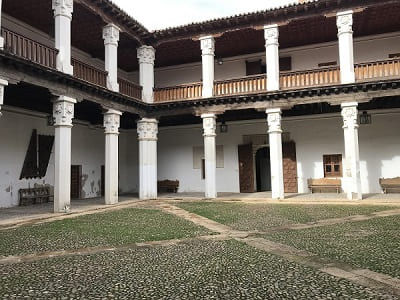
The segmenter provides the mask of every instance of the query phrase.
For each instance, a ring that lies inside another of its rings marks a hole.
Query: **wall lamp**
[[[225,121],[221,121],[223,122],[220,124],[220,133],[227,133],[228,131],[228,126]]]
[[[371,114],[370,114],[366,111],[364,111],[359,117],[359,121],[360,125],[368,125],[372,123],[372,118]]]

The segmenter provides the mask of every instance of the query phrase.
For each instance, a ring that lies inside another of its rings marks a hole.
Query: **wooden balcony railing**
[[[266,77],[264,73],[260,75],[243,77],[244,78],[239,78],[222,81],[218,81],[214,83],[214,96],[220,96],[236,94],[253,93],[260,91],[266,91]]]
[[[391,77],[400,76],[400,59],[393,59],[373,62],[367,63],[363,63],[355,65],[355,73],[356,81],[366,81],[379,78],[386,78]]]
[[[163,102],[168,101],[181,100],[198,99],[202,97],[202,83],[194,83],[192,84],[175,86],[171,87],[155,89],[154,92],[154,102]]]
[[[98,69],[75,59],[72,59],[72,64],[73,68],[74,76],[78,78],[88,82],[102,87],[106,87],[107,77],[107,72]]]
[[[128,96],[138,99],[142,99],[142,87],[131,82],[120,78],[118,80],[120,92],[121,93]]]
[[[291,72],[282,72],[280,75],[280,85],[281,89],[289,89],[305,87],[318,86],[323,86],[336,84],[340,84],[340,71],[338,67],[331,68],[327,68],[311,70]]]
[[[18,56],[47,67],[52,68],[56,68],[56,62],[57,50],[39,43],[21,35],[15,33],[2,27],[1,34],[4,39],[4,50],[14,55]]]

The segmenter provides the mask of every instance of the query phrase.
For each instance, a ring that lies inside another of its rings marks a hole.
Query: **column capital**
[[[269,45],[279,45],[279,27],[277,24],[274,24],[270,25],[265,25],[264,28],[264,35],[267,47]]]
[[[267,109],[266,112],[268,116],[267,120],[268,120],[269,133],[282,133],[281,124],[281,116],[282,112],[280,108],[275,108],[271,109]]]
[[[139,61],[140,64],[150,64],[154,65],[155,57],[155,49],[151,46],[147,46],[145,45],[138,48],[137,49],[137,57]]]
[[[4,91],[6,86],[8,86],[8,81],[1,79],[0,80],[0,117],[1,115],[1,108],[4,102]]]
[[[103,34],[104,44],[107,45],[113,45],[118,46],[118,44],[120,36],[119,37],[120,32],[120,28],[115,25],[111,23],[103,27]]]
[[[137,122],[137,127],[138,137],[139,141],[157,141],[158,139],[157,134],[158,136],[158,121],[155,119],[153,119],[144,118]]]
[[[358,103],[356,102],[350,102],[346,103],[343,103],[341,106],[342,110],[341,114],[343,118],[344,125],[343,127],[344,129],[349,128],[358,128],[358,111],[357,106],[358,108]]]
[[[112,109],[108,109],[104,114],[104,122],[105,134],[119,134],[120,121],[120,117],[122,114],[122,112]]]
[[[202,114],[201,117],[203,120],[203,136],[206,137],[212,137],[216,136],[216,114],[210,113],[205,113],[207,114]]]
[[[73,7],[73,0],[52,0],[52,8],[54,12],[54,16],[62,16],[72,19]]]
[[[213,36],[203,36],[199,38],[202,52],[202,55],[214,55],[215,49],[215,40]]]
[[[337,23],[338,33],[339,35],[343,33],[353,33],[352,27],[353,23],[353,12],[352,10],[348,10],[346,11],[338,12],[337,15]]]
[[[57,127],[62,127],[60,126],[68,127],[72,127],[72,120],[74,117],[74,104],[78,102],[74,99],[66,96],[60,96],[60,97],[53,101],[53,112],[54,126]]]

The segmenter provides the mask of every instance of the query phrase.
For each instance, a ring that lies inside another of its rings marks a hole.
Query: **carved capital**
[[[73,7],[73,0],[52,0],[52,8],[54,12],[54,16],[63,16],[72,19]]]
[[[155,49],[151,46],[142,46],[137,49],[137,57],[139,61],[140,64],[150,64],[154,65],[155,57]]]
[[[353,21],[353,11],[351,10],[347,11],[345,11],[337,13],[337,23],[338,33],[339,35],[343,33],[353,33],[352,29]]]
[[[203,136],[208,137],[212,137],[216,136],[216,115],[214,114],[202,114],[201,117],[203,120]]]
[[[138,137],[139,141],[157,141],[158,131],[158,121],[155,119],[151,119],[143,118],[143,119],[137,122],[137,127]]]
[[[107,24],[103,29],[103,34],[104,44],[107,45],[113,45],[118,46],[120,30],[116,25],[112,24]]]
[[[279,43],[279,28],[277,24],[272,24],[274,25],[268,25],[264,26],[264,34],[267,47],[269,45],[278,45]]]
[[[59,126],[72,127],[72,120],[74,117],[74,105],[77,101],[75,99],[65,96],[60,96],[58,99],[53,102],[53,112],[54,126],[58,127]]]
[[[341,105],[342,109],[341,113],[343,118],[344,125],[343,126],[344,129],[351,128],[358,128],[358,111],[357,106],[358,108],[358,103],[356,102],[352,102],[348,103],[345,103]]]
[[[0,117],[1,115],[1,108],[4,102],[4,94],[5,88],[8,84],[8,81],[1,79],[0,80]]]
[[[200,38],[201,49],[202,51],[202,55],[214,55],[215,49],[215,41],[214,37],[210,36],[205,36]]]
[[[122,114],[121,112],[116,110],[111,109],[104,113],[104,120],[105,134],[119,134],[120,121],[120,117]]]
[[[267,120],[268,120],[269,133],[282,133],[281,122],[281,115],[282,113],[280,108],[276,108],[278,109],[267,109],[266,112],[268,116]]]

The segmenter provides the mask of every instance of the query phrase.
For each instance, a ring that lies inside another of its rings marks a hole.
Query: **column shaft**
[[[53,108],[53,114],[55,126],[55,145],[54,149],[55,161],[55,172],[54,195],[54,212],[68,212],[70,208],[71,169],[71,136],[72,120],[74,116],[74,106],[76,100],[65,96],[61,96],[56,100],[54,101]]]
[[[108,74],[107,77],[107,88],[115,92],[119,92],[118,75],[118,46],[120,29],[113,24],[107,24],[103,29],[103,36],[105,48],[105,69]]]
[[[214,63],[215,41],[212,36],[207,36],[200,38],[202,54],[202,72],[203,80],[202,98],[208,98],[213,96],[214,92],[213,93],[214,87]]]
[[[284,199],[284,187],[283,168],[282,147],[282,143],[281,116],[281,109],[269,109],[265,112],[268,114],[269,138],[270,154],[271,176],[272,198],[275,199]]]
[[[142,100],[147,103],[154,103],[154,72],[155,50],[152,46],[143,46],[137,49],[137,56],[139,60],[139,74],[140,84],[143,88],[142,93]]]
[[[216,179],[216,131],[216,114],[203,114],[202,117],[203,121],[204,139],[204,146],[205,168],[205,198],[209,199],[213,199],[217,198]]]
[[[278,25],[274,24],[275,25],[269,25],[264,27],[265,38],[266,44],[266,55],[267,77],[267,91],[275,91],[280,89],[280,78],[279,55],[279,30]]]
[[[1,115],[1,109],[4,102],[4,95],[5,87],[8,86],[8,81],[1,79],[0,80],[0,117]]]
[[[57,70],[73,76],[73,68],[71,64],[71,25],[73,9],[73,0],[53,0],[52,7],[54,12],[55,22],[55,47],[58,51],[56,64]]]
[[[339,57],[340,63],[341,83],[346,84],[355,82],[354,61],[353,38],[353,32],[352,28],[353,22],[353,10],[341,12],[337,14],[338,40],[339,38]]]
[[[157,120],[153,119],[148,119],[144,118],[138,122],[139,150],[139,197],[144,200],[157,198],[157,144],[158,124]]]
[[[0,0],[0,29],[3,27],[1,27],[2,25],[2,0]],[[4,39],[1,35],[0,37],[0,50],[3,50],[4,48]]]

